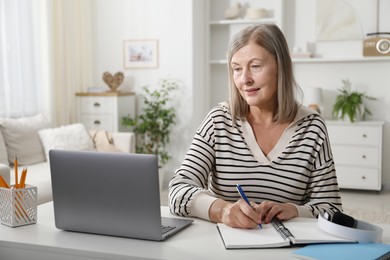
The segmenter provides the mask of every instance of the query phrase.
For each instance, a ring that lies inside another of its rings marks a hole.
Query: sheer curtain
[[[75,93],[92,85],[92,4],[91,0],[0,0],[0,117],[16,117],[32,115],[38,113],[46,113],[56,126],[75,122]]]
[[[92,19],[91,13],[92,5],[90,0],[48,0],[48,23],[50,26],[49,30],[50,60],[51,103],[52,111],[52,119],[56,124],[61,125],[71,123],[75,121],[75,93],[81,91],[87,87],[92,85]]]
[[[41,94],[43,92],[44,84],[43,74],[44,66],[44,62],[41,49],[41,39],[42,34],[40,20],[41,11],[39,1],[23,0],[0,0],[0,117],[16,117],[32,115],[44,110],[45,103]]]

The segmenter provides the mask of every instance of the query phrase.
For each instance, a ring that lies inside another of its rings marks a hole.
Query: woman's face
[[[237,51],[232,57],[231,63],[230,65],[233,71],[233,76],[234,82],[241,95],[248,104],[250,106],[255,106],[261,108],[275,109],[277,106],[277,72],[278,70],[276,61],[270,53],[262,47],[252,42]]]

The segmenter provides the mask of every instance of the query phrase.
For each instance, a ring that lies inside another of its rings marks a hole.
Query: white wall
[[[175,93],[176,98],[174,102],[178,113],[177,124],[174,129],[169,149],[174,159],[163,169],[168,173],[165,182],[168,180],[183,159],[194,134],[193,115],[193,108],[194,84],[200,81],[194,75],[193,71],[198,70],[196,64],[200,64],[199,57],[193,54],[194,45],[199,37],[194,37],[193,26],[193,0],[168,0],[164,1],[150,0],[93,0],[93,33],[94,37],[93,44],[93,77],[95,86],[103,86],[102,73],[108,71],[112,73],[123,71],[126,78],[121,90],[129,90],[141,94],[141,87],[147,85],[154,89],[159,78],[170,77],[179,79],[182,84],[181,89]],[[123,41],[132,39],[159,39],[159,67],[155,69],[123,69]],[[199,5],[194,6],[199,9]]]

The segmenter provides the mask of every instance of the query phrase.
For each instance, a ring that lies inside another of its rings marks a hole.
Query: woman
[[[268,223],[275,217],[286,220],[296,217],[317,217],[319,213],[341,211],[341,202],[330,145],[324,120],[314,111],[302,106],[297,102],[296,94],[299,89],[294,80],[291,57],[284,36],[276,25],[252,25],[236,34],[230,44],[228,54],[228,65],[230,94],[229,103],[222,103],[211,110],[197,131],[184,161],[173,177],[169,185],[169,202],[171,212],[178,215],[197,217],[216,222],[222,222],[233,227],[252,228],[261,223]],[[235,187],[240,184],[251,202],[251,206],[241,199]]]

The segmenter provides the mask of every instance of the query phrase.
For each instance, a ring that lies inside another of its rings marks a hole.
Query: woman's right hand
[[[254,228],[261,223],[261,215],[258,213],[249,205],[242,199],[241,199],[234,203],[228,202],[221,199],[216,199],[209,209],[209,216],[211,221],[217,223],[223,223],[229,226],[236,228]]]

